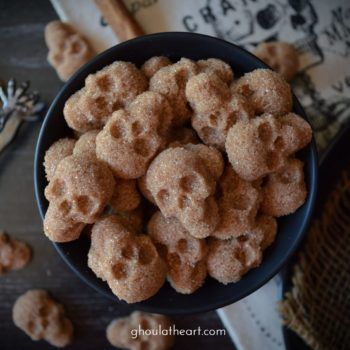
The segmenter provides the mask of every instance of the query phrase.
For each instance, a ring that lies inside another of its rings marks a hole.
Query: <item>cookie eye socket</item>
[[[60,197],[64,195],[66,191],[66,184],[63,180],[59,179],[54,179],[50,187],[50,194],[51,194],[56,197]]]
[[[141,265],[147,265],[149,264],[155,259],[156,255],[154,250],[152,246],[147,244],[140,246],[138,253],[138,260]]]
[[[183,254],[184,252],[185,254],[188,250],[188,243],[186,239],[181,239],[177,242],[176,249],[176,250]]]
[[[84,195],[82,195],[74,198],[75,203],[78,210],[80,212],[86,215],[87,214],[93,214],[96,210],[96,205],[94,200],[88,196]]]
[[[127,278],[128,276],[128,272],[127,268],[124,263],[120,262],[118,262],[112,266],[111,271],[113,276],[118,280],[122,280]]]
[[[265,143],[271,140],[273,132],[271,127],[268,123],[264,123],[260,125],[259,124],[258,131],[258,135],[260,140]]]

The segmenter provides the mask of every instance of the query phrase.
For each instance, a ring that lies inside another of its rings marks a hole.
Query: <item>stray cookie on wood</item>
[[[60,21],[52,21],[45,26],[45,40],[46,44],[49,49],[48,58],[49,63],[54,67],[59,77],[63,81],[67,81],[71,76],[74,73],[83,65],[89,61],[95,54],[95,53],[85,38],[78,33],[69,25]]]
[[[45,290],[30,290],[18,298],[13,307],[13,320],[16,326],[22,330],[33,340],[45,340],[55,347],[63,347],[71,343],[73,332],[73,326],[71,322],[66,316],[62,305],[53,300]]]
[[[13,270],[17,270],[21,269],[26,266],[29,262],[31,258],[31,250],[28,244],[13,238],[3,232],[0,231],[0,275],[5,272]]]

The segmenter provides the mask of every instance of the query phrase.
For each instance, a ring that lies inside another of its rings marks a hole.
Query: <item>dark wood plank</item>
[[[40,126],[40,122],[21,127],[15,142],[8,147],[4,153],[0,155],[0,229],[5,229],[14,236],[26,241],[33,247],[34,253],[33,261],[26,269],[0,277],[0,346],[1,350],[20,349],[53,349],[44,342],[33,342],[13,325],[11,315],[13,302],[21,294],[30,288],[44,288],[48,290],[64,304],[75,325],[75,340],[69,349],[111,349],[105,337],[105,327],[113,318],[127,314],[131,311],[126,307],[110,302],[95,292],[76,277],[61,260],[48,240],[42,234],[41,223],[34,198],[33,181],[33,165],[34,149]],[[47,52],[43,38],[43,30],[46,23],[57,17],[48,0],[34,0],[28,1],[12,0],[0,2],[0,80],[5,81],[12,76],[19,80],[30,80],[33,88],[39,90],[43,99],[48,105],[62,85],[46,61]],[[233,346],[228,336],[205,337],[192,336],[194,337],[177,337],[175,349],[232,349]],[[223,328],[222,324],[214,311],[206,314],[175,318],[176,324],[178,328]]]

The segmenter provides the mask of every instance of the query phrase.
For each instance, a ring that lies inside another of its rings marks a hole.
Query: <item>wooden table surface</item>
[[[112,319],[130,313],[129,307],[121,306],[106,299],[86,285],[72,273],[58,255],[49,241],[42,233],[42,225],[34,198],[33,179],[33,160],[36,141],[41,123],[22,125],[15,141],[0,156],[0,228],[30,244],[34,251],[33,259],[29,266],[21,271],[6,274],[0,277],[0,350],[17,349],[21,350],[42,349],[53,349],[46,342],[32,342],[25,334],[14,326],[11,315],[13,303],[19,295],[32,288],[43,288],[48,290],[65,305],[67,311],[75,326],[75,340],[67,349],[99,350],[104,349],[112,349],[105,337],[105,328]],[[43,32],[46,23],[58,17],[48,0],[13,0],[0,2],[0,80],[5,81],[14,76],[19,81],[30,80],[33,88],[40,92],[42,99],[48,106],[62,85],[46,60],[47,50],[44,43]],[[176,337],[175,349],[234,349],[227,334],[226,336]],[[178,317],[174,319],[178,328],[224,328],[215,312],[186,317]]]

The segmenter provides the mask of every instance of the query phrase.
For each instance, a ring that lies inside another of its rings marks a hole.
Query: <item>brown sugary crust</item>
[[[227,136],[225,147],[230,163],[240,177],[248,181],[253,181],[280,170],[285,165],[287,158],[305,146],[311,141],[312,133],[310,125],[300,117],[293,113],[290,113],[286,115],[278,118],[270,114],[265,114],[259,117],[252,119],[247,122],[239,122],[232,126]]]
[[[76,140],[69,138],[61,138],[50,146],[50,148],[46,151],[44,159],[44,165],[47,181],[51,181],[55,173],[57,167],[60,161],[66,157],[72,154],[75,146]]]
[[[288,43],[284,42],[263,42],[259,44],[253,53],[268,65],[275,71],[282,75],[287,81],[291,81],[295,76],[299,68],[299,58],[298,53],[294,46]]]
[[[149,85],[149,89],[165,96],[169,101],[175,113],[175,117],[173,121],[174,125],[178,127],[183,126],[186,122],[190,120],[192,112],[188,106],[185,94],[186,83],[191,77],[197,74],[198,68],[195,62],[186,58],[182,58],[181,60],[169,66],[162,68],[151,77]]]
[[[255,184],[241,179],[234,171],[230,165],[227,165],[224,174],[219,181],[218,185],[219,189],[218,203],[220,216],[220,221],[217,227],[211,235],[212,236],[221,239],[227,239],[244,235],[250,232],[255,227],[255,222],[261,199],[260,188]]]
[[[142,234],[137,234],[131,230],[131,227],[127,227],[121,219],[114,215],[102,219],[95,224],[92,229],[90,250],[88,256],[88,264],[97,276],[107,282],[113,293],[119,298],[129,303],[135,303],[149,298],[158,292],[164,283],[166,275],[166,267],[159,255],[149,236]]]
[[[158,350],[167,350],[174,344],[174,335],[168,335],[156,334],[160,329],[167,330],[172,326],[172,321],[167,317],[163,315],[143,313],[145,312],[134,311],[131,315],[121,318],[113,320],[108,326],[106,332],[107,338],[111,345],[120,348],[125,348],[133,350],[147,349]],[[149,330],[151,335],[142,334],[138,334],[136,338],[132,336],[132,332],[138,331],[140,326],[144,330]]]
[[[229,84],[233,81],[234,75],[234,73],[229,65],[225,62],[219,59],[215,58],[209,58],[209,59],[197,61],[198,68],[200,73],[205,73],[214,74],[218,76],[221,80],[227,84]]]
[[[207,266],[209,275],[224,284],[238,282],[246,272],[248,272],[251,268],[256,267],[261,264],[262,254],[260,246],[256,243],[254,239],[251,239],[247,236],[243,236],[238,238],[233,238],[226,240],[220,240],[213,238],[210,239],[208,244],[209,248]]]
[[[127,106],[141,93],[147,90],[148,85],[146,77],[143,74],[135,65],[129,62],[120,61],[116,61],[101,70],[88,76],[85,81],[85,86],[70,97],[65,104],[63,113],[66,121],[70,128],[83,133],[95,129],[99,129],[103,127],[111,116],[114,111]]]
[[[253,111],[245,97],[239,94],[232,92],[226,82],[220,79],[218,75],[211,73],[200,73],[189,80],[186,86],[186,96],[194,112],[191,120],[192,126],[196,131],[203,142],[209,145],[214,146],[224,151],[225,140],[229,130],[237,121],[248,120],[253,116]]]
[[[233,92],[241,94],[247,98],[249,102],[252,106],[257,116],[264,113],[268,113],[279,116],[289,113],[292,109],[292,96],[291,89],[289,85],[280,74],[268,69],[257,69],[248,73],[247,73],[232,84],[231,88]]]
[[[45,195],[49,202],[55,204],[57,209],[61,214],[62,218],[68,218],[74,221],[88,224],[95,222],[102,212],[112,196],[115,184],[115,181],[111,172],[106,165],[95,158],[85,155],[72,155],[63,159],[59,164],[56,170],[54,177],[45,190]]]
[[[26,243],[19,240],[13,238],[4,232],[0,231],[0,275],[3,273],[14,270],[18,270],[23,268],[30,262],[32,254],[30,246]]]
[[[176,217],[187,230],[196,238],[205,238],[214,230],[218,223],[218,210],[214,195],[217,180],[213,175],[213,173],[197,152],[184,148],[189,145],[182,147],[170,148],[162,152],[154,159],[149,168],[146,175],[146,184],[162,213],[166,217]]]
[[[290,159],[281,170],[268,176],[267,180],[262,188],[262,195],[263,199],[261,205],[261,211],[266,214],[278,217],[290,214],[294,212],[305,202],[307,194],[306,185],[304,179],[303,164],[304,163],[297,159]]]
[[[73,336],[73,326],[71,322],[66,316],[62,305],[53,300],[45,290],[29,290],[18,298],[13,307],[13,320],[16,326],[26,333],[32,340],[45,340],[55,347],[64,347],[71,343]]]
[[[190,294],[196,291],[203,284],[207,274],[206,267],[206,262],[207,246],[205,240],[201,240],[193,237],[189,233],[181,224],[177,219],[171,218],[165,218],[159,210],[153,215],[148,224],[148,233],[155,244],[162,258],[166,261],[168,269],[168,279],[173,288],[177,291],[184,294]]]
[[[66,23],[56,20],[47,24],[45,28],[45,40],[46,44],[49,49],[48,57],[47,58],[50,64],[55,68],[58,75],[61,80],[64,81],[68,80],[79,68],[90,60],[96,54],[86,39]]]
[[[113,114],[101,132],[97,135],[96,142],[96,149],[97,157],[107,163],[113,171],[115,176],[125,179],[135,179],[144,175],[150,162],[157,153],[165,147],[168,136],[169,129],[173,118],[172,110],[167,100],[161,95],[154,92],[148,91],[139,95],[130,105],[126,110],[119,110]]]
[[[85,224],[81,222],[77,221],[72,218],[63,216],[61,210],[56,202],[54,202],[49,204],[49,206],[45,215],[43,226],[43,230],[45,234],[51,241],[60,243],[69,242],[78,239],[84,228]]]
[[[137,188],[137,184],[136,180],[132,180],[116,179],[116,184],[114,190],[113,195],[109,203],[113,210],[118,212],[119,211],[124,212],[131,211],[135,209],[139,206],[141,201],[141,197],[139,193]]]
[[[73,154],[78,155],[85,155],[96,156],[96,137],[100,130],[92,130],[82,134],[76,142],[74,147]]]
[[[169,58],[168,58],[164,56],[155,56],[153,57],[152,57],[146,61],[144,63],[141,68],[141,69],[145,76],[149,79],[153,77],[160,69],[171,65],[172,63]]]

